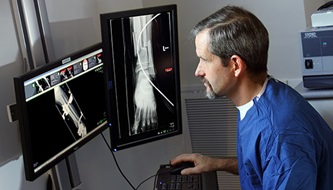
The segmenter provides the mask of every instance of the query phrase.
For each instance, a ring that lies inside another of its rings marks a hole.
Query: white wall
[[[47,0],[48,11],[50,18],[53,38],[55,42],[56,56],[61,57],[66,54],[92,44],[100,40],[99,13],[129,9],[149,6],[175,3],[178,4],[179,28],[179,37],[182,87],[202,84],[194,76],[194,71],[198,60],[195,55],[193,42],[188,40],[187,36],[195,23],[223,6],[229,4],[242,5],[255,13],[267,27],[271,36],[271,43],[269,55],[269,72],[277,78],[290,81],[300,79],[298,32],[308,26],[308,15],[324,1],[300,0],[285,0],[275,1],[255,0],[251,1],[241,0],[210,0],[206,1],[194,0],[144,0],[140,1],[124,0],[100,0],[96,1],[82,0]],[[5,105],[15,102],[12,77],[23,73],[23,63],[14,24],[13,14],[9,0],[0,1],[0,37],[1,41],[0,48],[0,83],[1,87],[0,112],[0,189],[21,190],[45,190],[46,177],[42,176],[33,182],[29,182],[24,179],[24,172],[18,135],[17,123],[8,123]],[[122,151],[116,153],[120,166],[131,182],[135,185],[155,173],[160,163],[166,163],[171,158],[179,153],[189,149],[189,141],[185,125],[185,135],[175,137]],[[76,155],[83,184],[83,189],[120,189],[124,190],[130,189],[117,170],[111,155],[101,137],[97,137],[76,152]],[[330,110],[326,103],[314,102],[313,104],[323,108],[321,113],[329,115]],[[142,189],[152,189],[152,180],[142,185]],[[108,132],[103,133],[108,137]],[[181,145],[175,147],[177,143]]]
[[[45,0],[48,13],[56,57],[60,58],[72,52],[82,49],[83,47],[87,47],[101,41],[100,20],[100,14],[109,12],[120,11],[128,9],[133,9],[142,7],[142,2],[138,1],[124,0],[120,1],[112,0],[100,0],[96,1],[86,0],[73,0],[69,1],[65,0]]]

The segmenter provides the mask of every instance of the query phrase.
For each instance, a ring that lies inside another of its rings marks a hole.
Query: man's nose
[[[203,77],[204,75],[204,73],[200,65],[200,63],[199,63],[195,71],[195,76],[199,77]]]

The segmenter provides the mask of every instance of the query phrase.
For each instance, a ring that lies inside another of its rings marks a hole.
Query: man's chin
[[[215,99],[216,95],[213,91],[211,86],[209,82],[206,80],[205,81],[204,79],[203,84],[206,88],[206,97],[209,99]]]
[[[216,95],[211,91],[207,91],[206,93],[206,97],[209,99],[215,99],[216,97]]]

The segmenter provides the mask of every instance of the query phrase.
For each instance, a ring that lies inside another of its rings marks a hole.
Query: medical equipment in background
[[[301,54],[301,68],[303,80],[303,84],[305,88],[314,89],[333,88],[333,6],[333,1],[329,1],[323,5],[318,8],[316,12],[312,14],[311,19],[312,23],[312,27],[300,32]]]

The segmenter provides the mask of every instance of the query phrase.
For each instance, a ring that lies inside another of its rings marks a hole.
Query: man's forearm
[[[233,174],[237,175],[239,174],[238,169],[238,161],[236,157],[232,157],[234,158],[215,158],[217,159],[216,164],[216,170],[221,171],[226,171]]]

